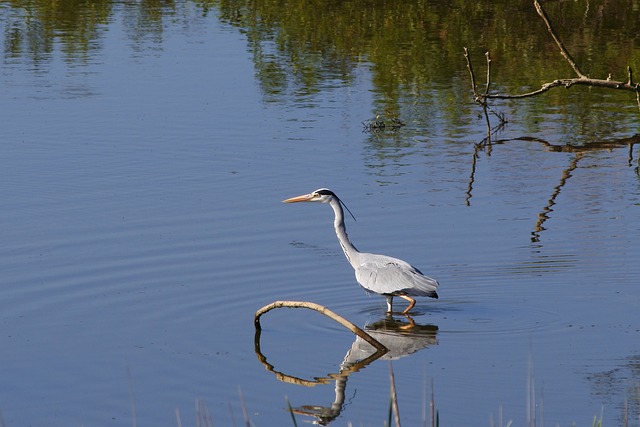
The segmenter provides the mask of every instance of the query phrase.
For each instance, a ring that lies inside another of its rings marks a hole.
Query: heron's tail
[[[433,298],[438,299],[438,295],[436,290],[439,285],[438,281],[429,277],[425,276],[420,276],[415,282],[414,288],[412,290],[409,294],[415,296],[425,296]]]

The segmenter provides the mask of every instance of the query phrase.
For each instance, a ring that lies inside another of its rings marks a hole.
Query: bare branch
[[[464,46],[464,55],[467,63],[467,67],[469,71],[470,75],[471,83],[471,88],[473,92],[475,97],[477,98],[476,87],[476,82],[474,73],[469,55],[468,49]]]
[[[492,60],[491,60],[489,51],[488,50],[485,54],[487,63],[486,86],[485,91],[485,97],[489,94],[490,84],[490,76],[491,64]]]
[[[639,84],[630,84],[627,82],[623,82],[611,80],[595,79],[584,77],[580,77],[578,78],[557,79],[552,82],[543,84],[540,89],[527,93],[514,95],[492,94],[485,95],[485,98],[503,99],[512,99],[523,98],[538,95],[545,92],[554,87],[561,86],[568,88],[574,85],[583,85],[595,87],[600,87],[617,90],[621,90],[637,92],[640,88]]]
[[[489,99],[517,99],[535,96],[545,92],[555,87],[561,86],[568,88],[574,85],[580,85],[635,92],[637,104],[640,112],[640,83],[634,83],[632,69],[628,65],[627,70],[628,78],[626,82],[612,80],[610,76],[606,79],[597,79],[591,78],[584,74],[580,69],[557,35],[545,11],[537,0],[534,0],[534,5],[538,13],[543,20],[551,36],[560,50],[561,54],[574,70],[578,77],[558,79],[548,83],[544,83],[539,89],[530,92],[519,94],[490,94],[490,71],[491,59],[488,51],[485,55],[487,59],[487,75],[486,88],[484,94],[479,94],[476,90],[476,84],[471,61],[469,56],[468,49],[464,48],[467,65],[470,73],[474,95],[474,100],[483,106],[486,118],[488,123],[487,110],[488,106],[486,101]]]
[[[276,301],[263,307],[256,312],[254,318],[254,325],[257,330],[261,330],[260,317],[267,312],[277,308],[287,307],[288,308],[305,308],[314,310],[330,318],[339,323],[377,349],[377,350],[387,352],[387,348],[360,328],[351,322],[327,308],[321,305],[312,302],[296,301]]]
[[[491,59],[488,51],[485,54],[487,61],[486,87],[484,94],[479,94],[476,90],[476,83],[470,56],[467,48],[465,46],[464,50],[464,54],[470,74],[472,89],[474,96],[474,101],[478,103],[482,106],[486,124],[487,124],[487,137],[483,140],[481,144],[485,143],[490,144],[491,140],[492,130],[489,115],[489,108],[486,101],[490,86],[490,69]],[[497,115],[503,125],[505,121],[503,117]],[[491,110],[492,114],[496,114],[495,112]]]

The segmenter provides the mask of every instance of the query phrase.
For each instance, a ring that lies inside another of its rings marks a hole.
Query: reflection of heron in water
[[[393,296],[397,296],[409,301],[409,306],[401,313],[406,314],[415,306],[415,299],[411,296],[426,296],[434,298],[439,298],[436,290],[439,282],[422,274],[419,270],[403,260],[383,255],[359,252],[351,242],[347,236],[342,207],[343,203],[336,194],[324,187],[308,194],[295,197],[284,200],[285,203],[308,202],[328,203],[334,211],[335,216],[334,225],[339,242],[348,260],[354,269],[357,281],[368,292],[386,296],[388,313],[392,313]]]
[[[379,359],[381,360],[395,360],[409,355],[429,346],[437,344],[436,335],[439,327],[432,325],[419,325],[415,323],[411,317],[407,316],[408,322],[403,322],[395,319],[390,315],[364,328],[366,332],[390,350]],[[351,349],[345,360],[363,360],[374,352],[372,347],[359,337],[357,337],[353,344]]]
[[[409,355],[429,346],[437,344],[437,336],[438,327],[434,325],[418,325],[407,315],[409,322],[399,321],[390,316],[365,327],[366,332],[388,348],[389,352],[367,362],[370,363],[377,359],[395,360]],[[340,375],[331,375],[335,380],[335,397],[330,406],[305,405],[291,409],[295,413],[315,417],[314,424],[327,425],[340,415],[345,401],[345,393],[347,380],[349,375],[362,367],[357,365],[376,353],[376,349],[358,336],[349,350],[340,366]],[[356,365],[358,369],[352,370]]]

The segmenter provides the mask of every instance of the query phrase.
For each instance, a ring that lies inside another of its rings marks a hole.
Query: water
[[[499,105],[512,120],[491,147],[474,148],[485,135],[484,122],[470,101],[462,56],[452,78],[405,87],[393,102],[374,58],[351,58],[349,65],[313,51],[298,64],[313,71],[283,67],[278,46],[256,47],[257,36],[223,5],[206,10],[187,2],[145,17],[129,5],[107,2],[107,18],[98,21],[83,52],[58,33],[37,56],[32,49],[9,50],[12,28],[24,19],[19,10],[3,4],[0,13],[8,24],[3,34],[1,182],[0,315],[0,409],[5,425],[177,425],[176,409],[184,425],[195,425],[195,399],[205,403],[216,425],[243,424],[242,405],[255,425],[292,425],[286,399],[294,408],[338,402],[335,425],[381,425],[387,417],[392,366],[403,423],[420,426],[433,389],[442,425],[481,425],[500,418],[525,426],[528,405],[535,401],[536,416],[553,425],[588,425],[603,411],[604,425],[621,425],[627,399],[631,426],[638,422],[639,287],[640,181],[635,170],[638,147],[594,147],[592,143],[632,136],[637,112],[606,96],[599,111],[582,119],[560,107],[541,108],[532,103]],[[344,199],[357,218],[346,225],[358,248],[404,258],[441,282],[440,300],[419,300],[411,320],[398,315],[379,338],[397,344],[392,354],[371,362],[337,382],[331,375],[347,368],[358,345],[354,335],[319,314],[304,310],[277,310],[264,315],[257,352],[253,316],[257,309],[276,300],[306,300],[325,305],[359,326],[373,328],[384,320],[384,298],[368,296],[359,288],[333,234],[331,210],[321,205],[283,205],[281,199],[329,186]],[[408,125],[395,132],[365,133],[361,122],[395,112]],[[331,378],[323,385],[307,387],[279,381],[261,361],[280,373],[302,379]],[[597,114],[618,119],[615,130]],[[570,143],[585,150],[551,150]]]

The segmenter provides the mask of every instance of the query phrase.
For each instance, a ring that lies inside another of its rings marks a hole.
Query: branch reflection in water
[[[536,142],[542,145],[547,152],[571,153],[575,155],[567,168],[562,171],[559,184],[555,186],[549,198],[547,203],[539,214],[534,229],[531,233],[531,242],[540,242],[540,234],[545,230],[544,223],[550,218],[549,214],[553,211],[552,207],[556,204],[556,199],[571,177],[574,170],[578,167],[578,163],[585,153],[601,150],[612,150],[627,147],[628,151],[627,165],[633,167],[633,150],[636,144],[640,144],[640,133],[629,137],[612,140],[601,140],[593,141],[580,145],[554,145],[543,139],[532,137],[522,137],[496,141],[489,144],[475,144],[471,165],[471,171],[465,196],[466,205],[470,207],[473,194],[477,163],[480,151],[486,148],[488,157],[490,156],[492,147],[514,141],[527,141]],[[640,178],[640,154],[638,154],[634,171]]]
[[[268,363],[267,358],[260,350],[261,329],[256,328],[254,341],[255,351],[259,361],[264,365],[267,370],[274,373],[279,381],[311,387],[320,384],[328,384],[335,380],[335,394],[333,402],[329,406],[315,405],[305,405],[290,408],[293,413],[314,417],[313,424],[328,425],[340,415],[344,404],[347,379],[352,374],[359,371],[376,360],[396,360],[414,353],[420,350],[437,344],[437,337],[438,327],[430,324],[424,325],[417,324],[410,316],[405,315],[407,321],[399,320],[389,315],[372,324],[365,325],[364,329],[366,333],[386,347],[388,351],[376,349],[358,335],[346,354],[337,373],[330,373],[323,377],[316,377],[311,381],[288,375],[275,369],[272,365]]]

